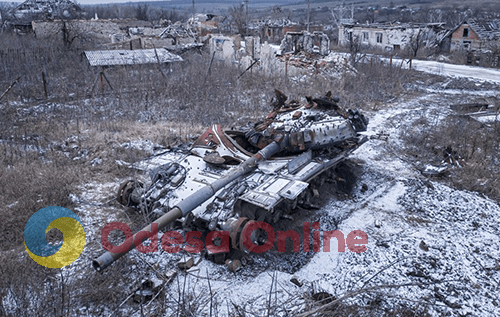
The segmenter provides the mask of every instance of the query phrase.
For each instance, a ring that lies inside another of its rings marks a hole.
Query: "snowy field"
[[[476,98],[500,99],[496,84],[500,82],[500,71],[432,62],[413,61],[413,67],[417,70],[465,80],[467,89],[449,85],[451,80],[429,86],[420,81],[408,86],[408,92],[377,109],[363,112],[371,120],[365,133],[369,140],[350,156],[349,161],[355,168],[358,179],[350,197],[336,199],[332,194],[320,209],[304,216],[300,221],[319,222],[321,231],[339,230],[345,235],[354,230],[363,230],[369,237],[366,252],[354,253],[347,248],[340,253],[333,238],[330,252],[251,254],[249,263],[236,273],[229,272],[226,267],[195,256],[196,265],[186,272],[176,270],[176,263],[188,253],[170,254],[166,253],[142,254],[135,250],[126,255],[131,265],[126,274],[127,281],[151,280],[157,285],[156,294],[143,305],[132,301],[137,285],[131,286],[124,281],[121,286],[132,296],[120,298],[121,305],[112,307],[96,302],[77,308],[77,313],[84,316],[147,315],[176,315],[183,308],[197,315],[225,316],[229,314],[269,316],[295,316],[319,308],[311,305],[320,293],[326,299],[321,303],[332,306],[341,298],[346,305],[362,304],[378,309],[374,314],[388,313],[402,305],[419,308],[433,316],[449,315],[500,316],[500,231],[498,227],[500,205],[481,194],[451,188],[438,179],[422,176],[421,168],[404,157],[399,151],[404,145],[400,134],[410,132],[414,122],[426,116],[436,124],[454,111],[449,107],[458,100]],[[118,179],[114,182],[93,182],[79,186],[79,192],[70,194],[85,228],[86,246],[79,259],[62,270],[70,285],[77,281],[91,280],[98,274],[92,268],[91,261],[102,253],[100,231],[104,224],[115,221],[133,222],[128,211],[112,203],[118,186],[124,179]],[[146,140],[138,139],[119,145],[125,149],[140,149],[154,155],[160,146]],[[114,264],[103,273],[104,284],[111,283],[105,279],[118,266]],[[16,303],[6,296],[2,301],[6,311]],[[485,82],[490,83],[485,89],[478,88]],[[178,274],[170,278],[172,270]]]
[[[352,155],[350,159],[362,169],[351,199],[339,200],[332,199],[307,220],[320,222],[321,230],[341,230],[346,236],[352,229],[367,232],[369,240],[366,252],[356,253],[349,251],[339,252],[332,241],[332,251],[306,255],[297,255],[297,264],[292,255],[252,256],[252,262],[237,273],[228,272],[225,267],[203,260],[187,273],[181,272],[164,290],[175,299],[181,289],[186,299],[203,303],[195,308],[198,314],[223,316],[238,309],[253,314],[295,315],[307,307],[311,294],[325,292],[337,299],[347,295],[346,303],[369,302],[382,295],[381,309],[392,309],[394,302],[420,306],[432,315],[460,315],[491,316],[500,315],[499,289],[500,273],[500,233],[498,227],[500,209],[499,204],[476,193],[453,189],[437,181],[424,177],[416,167],[400,158],[395,150],[401,146],[400,132],[424,113],[438,113],[438,117],[445,117],[451,110],[439,103],[457,92],[431,88],[424,96],[393,101],[382,110],[367,112],[370,122],[366,135],[371,139]],[[95,224],[112,221],[121,211],[92,207],[91,202],[98,204],[108,200],[118,184],[87,185],[78,200],[87,202],[76,209],[86,226],[87,247],[83,256],[67,269],[79,271],[83,274],[95,274],[90,268],[90,260],[100,253],[99,234],[95,229]],[[146,255],[133,251],[130,255],[142,270],[130,273],[141,279],[161,280],[160,272],[165,272],[174,267],[181,254],[171,255],[166,253]],[[137,306],[126,304],[118,309],[123,313],[140,314]],[[179,304],[169,306],[166,314],[175,314]],[[482,70],[483,80],[499,79]],[[146,261],[158,270],[143,269]],[[440,72],[453,75],[456,68]],[[484,95],[499,95],[487,90]],[[149,309],[159,304],[153,301]],[[299,281],[299,287],[291,279]],[[107,307],[104,312],[113,313]],[[462,89],[461,94],[470,94]]]

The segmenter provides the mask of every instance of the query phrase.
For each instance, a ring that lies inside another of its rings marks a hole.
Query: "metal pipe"
[[[203,187],[182,201],[167,213],[153,222],[158,224],[158,230],[160,230],[177,219],[186,215],[214,195],[218,191],[231,182],[240,177],[250,172],[256,168],[258,161],[264,160],[277,153],[281,150],[280,144],[274,141],[273,142],[248,159],[235,169],[223,177],[210,184]],[[99,272],[106,268],[119,258],[131,250],[135,248],[136,242],[136,236],[141,232],[151,232],[151,223],[123,243],[130,243],[130,248],[124,252],[118,253],[105,252],[100,256],[93,260],[93,268]],[[142,238],[146,239],[147,237]]]

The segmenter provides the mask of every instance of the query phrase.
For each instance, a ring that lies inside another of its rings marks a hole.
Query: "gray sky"
[[[146,2],[144,1],[151,2],[156,0],[106,0],[102,1],[98,0],[74,0],[72,1],[82,5],[89,4],[98,4],[113,3],[117,3],[136,2]],[[7,2],[15,2],[20,3],[26,1],[24,0],[0,0],[0,1]],[[157,0],[160,1],[170,1],[168,0]]]
[[[73,2],[78,2],[76,3],[84,5],[87,4],[94,4],[101,3],[99,4],[108,3],[116,3],[135,2],[142,2],[146,1],[150,2],[151,1],[156,1],[154,0],[107,0],[103,1],[95,0],[78,0]],[[169,0],[164,0],[167,1]]]

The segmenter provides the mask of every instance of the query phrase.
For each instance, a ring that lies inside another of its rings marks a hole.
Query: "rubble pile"
[[[15,20],[43,20],[66,19],[84,18],[84,12],[80,6],[70,0],[27,0],[19,5],[9,12],[8,18]]]

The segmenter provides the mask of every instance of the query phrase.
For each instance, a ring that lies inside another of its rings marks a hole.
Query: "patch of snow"
[[[151,142],[153,141],[147,140],[135,140],[127,142],[121,144],[120,146],[126,149],[135,149],[147,152],[148,153],[152,154],[159,151],[165,150],[165,148],[161,145]]]
[[[428,303],[427,310],[432,315],[500,315],[500,304],[497,299],[500,276],[500,231],[497,225],[500,214],[500,208],[498,204],[476,193],[458,190],[422,177],[419,170],[395,154],[394,149],[401,145],[401,130],[423,116],[434,123],[444,119],[452,111],[435,99],[445,96],[450,91],[428,91],[429,95],[389,105],[382,110],[369,112],[370,123],[365,134],[372,139],[350,156],[364,166],[350,200],[331,200],[314,215],[319,220],[322,230],[340,230],[346,237],[352,230],[363,230],[368,236],[367,250],[362,253],[351,252],[346,246],[345,252],[338,252],[338,244],[332,238],[330,252],[315,253],[310,259],[300,263],[293,275],[285,270],[285,257],[251,256],[253,262],[236,274],[228,272],[226,267],[203,260],[191,273],[180,273],[166,289],[168,296],[177,296],[178,286],[185,285],[190,298],[212,294],[218,305],[217,310],[220,315],[228,315],[235,305],[260,314],[265,313],[270,302],[294,312],[305,307],[305,298],[313,291],[325,291],[337,297],[360,288],[381,285],[409,285],[386,290],[388,296],[413,302]],[[89,184],[81,188],[82,194],[71,198],[78,204],[75,209],[84,223],[87,245],[83,256],[66,268],[78,276],[91,269],[87,259],[101,254],[98,230],[106,223],[120,217],[117,209],[101,205],[113,196],[118,183]],[[184,255],[163,253],[140,254],[135,249],[128,256],[159,267],[161,272],[171,268]],[[154,144],[146,141],[126,142],[122,146],[154,152]],[[151,166],[165,164],[159,157],[154,156],[134,166],[145,171]],[[289,281],[293,276],[305,283],[301,288]],[[209,304],[197,311],[201,315],[209,315]],[[149,270],[140,272],[132,271],[139,277],[154,273]],[[178,307],[170,307],[166,314],[175,313]],[[298,258],[304,254],[291,254]],[[382,305],[390,305],[391,299]]]

